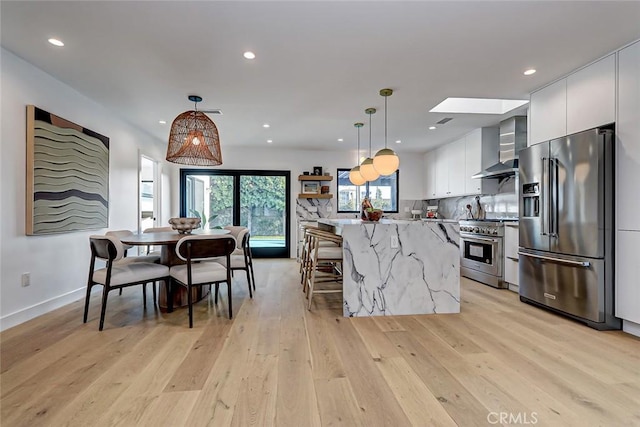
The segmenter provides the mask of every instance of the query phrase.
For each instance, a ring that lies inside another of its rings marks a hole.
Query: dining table
[[[231,233],[226,229],[197,229],[189,233],[179,233],[176,231],[170,231],[139,233],[135,233],[120,239],[123,244],[135,246],[160,246],[161,252],[160,263],[169,267],[186,263],[176,255],[176,245],[181,238],[191,235],[223,235]],[[173,294],[173,308],[178,307],[187,306],[187,292],[186,288],[179,286]],[[160,286],[158,298],[158,305],[163,311],[167,309],[167,288],[165,282],[165,286]],[[192,297],[193,301],[198,301],[207,296],[209,292],[204,287],[198,286],[192,288]]]

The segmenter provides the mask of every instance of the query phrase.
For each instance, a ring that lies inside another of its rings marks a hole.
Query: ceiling
[[[378,93],[383,87],[395,90],[388,100],[388,144],[399,152],[423,152],[452,140],[477,127],[492,125],[517,113],[527,112],[525,107],[501,116],[429,113],[430,109],[448,96],[527,99],[530,92],[640,37],[640,2],[587,1],[437,2],[337,2],[111,1],[1,1],[1,45],[156,137],[160,145],[167,142],[171,120],[194,105],[186,99],[192,93],[204,97],[199,109],[222,109],[223,116],[212,116],[219,129],[222,146],[267,146],[267,139],[273,139],[272,147],[338,150],[356,148],[355,121],[369,122],[364,108],[375,107],[380,111],[372,117],[373,152],[384,145],[384,99]],[[46,42],[51,36],[63,40],[66,46],[58,49]],[[432,131],[427,128],[446,116],[454,119]],[[254,60],[245,60],[242,54],[249,49],[257,54]],[[367,125],[362,131],[362,142],[366,147],[369,135]],[[522,74],[529,67],[539,71],[530,77]]]

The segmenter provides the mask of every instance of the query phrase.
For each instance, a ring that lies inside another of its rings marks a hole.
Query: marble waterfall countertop
[[[319,219],[319,227],[331,227],[343,237],[343,311],[345,317],[448,313],[460,313],[459,228],[457,221],[437,221],[383,220],[377,223],[351,219]]]

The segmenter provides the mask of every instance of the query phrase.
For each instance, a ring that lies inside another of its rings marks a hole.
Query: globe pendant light
[[[167,150],[166,160],[174,163],[190,165],[205,166],[216,166],[222,164],[222,158],[218,131],[216,126],[213,121],[202,112],[197,110],[197,103],[202,101],[202,97],[195,95],[191,95],[187,98],[196,104],[194,110],[185,112],[176,117],[172,124],[170,132]]]
[[[369,115],[369,120],[370,124],[369,129],[369,155],[360,165],[360,172],[363,178],[367,181],[375,181],[380,175],[373,165],[373,160],[371,157],[371,131],[372,133],[371,124],[371,116],[376,112],[376,108],[366,108],[365,113]]]
[[[366,180],[362,176],[360,172],[360,166],[358,165],[351,169],[349,175],[349,179],[352,184],[358,186],[365,184]],[[363,123],[355,123],[354,125],[357,129],[357,162],[359,162],[360,152],[360,128],[363,127]]]
[[[373,165],[380,175],[387,176],[393,174],[398,169],[399,163],[399,158],[393,150],[387,148],[387,98],[393,94],[392,89],[382,89],[379,94],[385,98],[385,125],[384,132],[385,148],[378,151],[373,160]]]

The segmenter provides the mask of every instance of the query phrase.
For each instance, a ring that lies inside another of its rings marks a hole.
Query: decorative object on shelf
[[[365,113],[369,115],[369,155],[360,165],[360,173],[366,181],[374,181],[379,178],[380,174],[375,168],[373,164],[373,160],[371,157],[371,135],[372,131],[371,122],[371,116],[376,112],[376,108],[366,108]]]
[[[319,176],[323,174],[322,171],[322,167],[320,166],[314,166],[313,169],[313,175]]]
[[[356,166],[350,170],[349,175],[349,179],[352,184],[358,186],[365,184],[366,180],[362,176],[360,172],[360,164],[359,166],[360,158],[360,128],[364,126],[364,124],[359,122],[354,124],[357,130],[357,151]]]
[[[195,95],[191,95],[187,98],[195,104],[194,110],[186,111],[175,118],[171,127],[167,151],[166,160],[174,163],[201,166],[216,166],[222,164],[222,158],[218,131],[216,126],[212,120],[207,117],[205,113],[197,110],[197,103],[202,101],[202,97]]]
[[[385,103],[384,132],[385,148],[378,151],[373,159],[373,166],[380,175],[387,176],[393,174],[398,169],[399,163],[399,158],[395,152],[391,149],[387,148],[387,98],[392,95],[393,91],[392,89],[380,89],[380,95],[384,97]]]
[[[328,194],[329,192],[330,187],[328,185],[324,185],[322,186],[321,187],[321,194]]]
[[[368,221],[376,222],[380,220],[382,218],[383,212],[381,209],[368,208],[365,212]]]
[[[104,228],[108,227],[109,209],[109,138],[32,105],[27,105],[26,146],[26,192],[25,231],[26,235],[41,235]]]
[[[368,197],[364,197],[361,203],[361,207],[360,216],[362,220],[367,220],[368,218],[366,213],[368,209],[373,209],[373,207],[370,202]]]
[[[303,175],[310,175],[309,171],[305,171],[304,170]]]
[[[315,182],[303,182],[302,185],[302,193],[305,194],[318,194],[319,192],[319,184]]]
[[[172,228],[177,231],[181,234],[191,234],[192,230],[200,227],[201,222],[201,218],[191,218],[180,217],[176,218],[172,218],[168,221]]]

